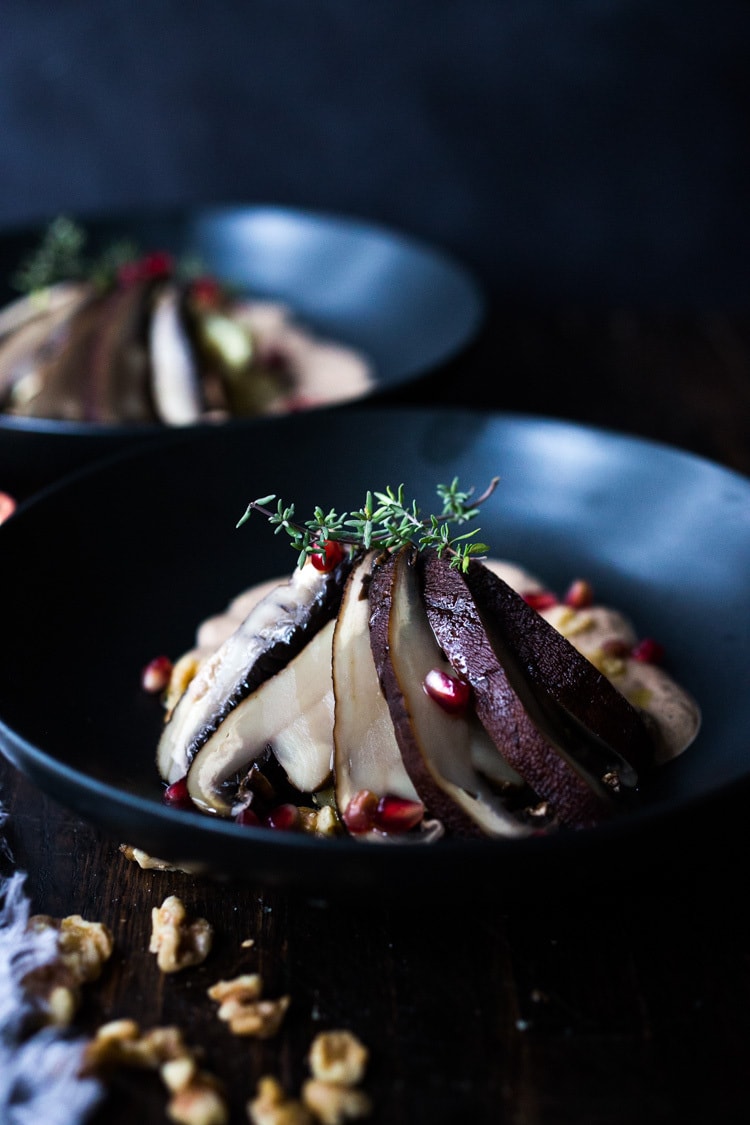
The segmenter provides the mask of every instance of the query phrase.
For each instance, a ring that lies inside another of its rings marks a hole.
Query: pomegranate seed
[[[345,552],[343,546],[337,541],[328,539],[322,544],[315,543],[315,551],[311,556],[311,561],[314,568],[321,572],[327,573],[333,570],[340,564],[344,557]]]
[[[266,818],[266,826],[272,829],[279,830],[292,831],[297,830],[300,826],[300,816],[298,807],[290,803],[286,803],[277,806],[270,811]]]
[[[389,794],[380,798],[375,813],[375,827],[384,832],[393,833],[407,832],[422,821],[424,814],[424,806],[421,801],[403,798]]]
[[[186,776],[171,784],[164,790],[163,797],[164,803],[173,807],[178,807],[187,808],[192,807],[192,802],[188,790]]]
[[[343,821],[350,834],[360,834],[373,829],[378,806],[378,797],[371,790],[360,790],[350,799],[342,816]]]
[[[222,292],[221,286],[217,280],[210,276],[202,276],[193,280],[190,286],[190,294],[192,298],[200,307],[208,309],[217,307],[220,303]]]
[[[249,807],[244,807],[235,817],[235,823],[246,826],[260,827],[261,822],[257,814]]]
[[[174,260],[171,254],[165,251],[155,251],[144,256],[140,263],[141,275],[142,279],[157,279],[164,278],[172,274],[174,267]]]
[[[143,689],[152,694],[157,694],[165,690],[169,683],[172,673],[172,663],[167,656],[158,656],[150,661],[143,670],[141,680]]]
[[[295,413],[307,411],[320,404],[320,402],[308,396],[298,395],[286,399],[285,408],[288,413]]]
[[[553,593],[546,591],[530,591],[522,594],[523,599],[530,607],[538,611],[548,608],[558,604],[558,599]]]
[[[123,263],[117,270],[117,279],[122,286],[128,287],[145,280],[155,280],[167,277],[173,273],[174,265],[173,257],[165,251],[155,251],[139,259]]]
[[[16,502],[12,496],[6,492],[0,491],[0,525],[12,515],[16,508]]]
[[[593,605],[593,589],[590,583],[582,578],[573,582],[568,589],[564,597],[564,604],[569,607],[578,609],[587,607]]]
[[[663,646],[651,638],[644,638],[632,648],[630,656],[635,660],[646,663],[660,663],[664,656],[664,650]]]
[[[434,700],[445,710],[450,713],[457,714],[463,713],[467,709],[471,695],[471,688],[468,683],[439,669],[435,668],[427,673],[423,682],[423,687],[427,695]]]

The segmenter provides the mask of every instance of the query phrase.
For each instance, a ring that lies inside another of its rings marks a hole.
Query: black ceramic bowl
[[[287,304],[296,321],[316,335],[351,347],[368,359],[373,373],[372,394],[382,392],[420,376],[458,352],[475,334],[483,317],[484,300],[476,281],[463,266],[441,251],[405,235],[357,219],[269,206],[239,206],[205,209],[166,215],[125,215],[81,221],[93,251],[125,237],[147,250],[162,249],[200,262],[205,269],[250,296]],[[0,413],[0,488],[24,496],[97,457],[152,439],[163,426],[104,425],[16,418]],[[0,233],[0,278],[10,279],[28,252],[40,243],[41,229]],[[6,302],[16,296],[7,285],[1,299]]]
[[[578,883],[593,879],[592,863],[611,865],[619,854],[633,871],[661,865],[670,851],[684,867],[690,848],[709,842],[708,813],[750,777],[750,586],[746,580],[750,543],[750,481],[694,456],[641,440],[539,418],[440,410],[355,408],[250,424],[245,429],[169,435],[155,445],[90,469],[26,503],[0,529],[0,557],[5,595],[0,653],[0,744],[6,755],[36,784],[104,829],[115,842],[128,842],[160,857],[199,864],[209,871],[291,886],[345,888],[455,886],[476,874],[497,902],[514,881],[531,881],[561,865]],[[526,564],[558,591],[577,576],[590,579],[601,602],[618,606],[631,617],[639,633],[656,636],[666,648],[668,669],[700,702],[704,722],[696,742],[644,789],[642,807],[606,827],[523,841],[445,839],[432,846],[370,845],[247,828],[164,807],[153,757],[163,715],[159,703],[140,689],[141,668],[156,653],[176,656],[192,644],[196,624],[254,581],[293,570],[295,552],[259,518],[234,528],[249,500],[273,491],[305,513],[314,506],[359,507],[367,489],[403,484],[426,511],[433,507],[435,485],[458,477],[480,489],[497,473],[502,482],[478,521],[493,554]]]

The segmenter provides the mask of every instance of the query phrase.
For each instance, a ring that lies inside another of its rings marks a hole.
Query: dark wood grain
[[[117,845],[40,794],[0,761],[0,798],[9,811],[8,834],[17,865],[26,871],[33,910],[59,916],[75,912],[109,924],[117,949],[98,984],[88,987],[77,1024],[86,1034],[113,1017],[135,1016],[144,1027],[175,1022],[205,1051],[206,1065],[227,1084],[235,1122],[245,1121],[244,1105],[260,1075],[272,1072],[294,1091],[306,1075],[305,1052],[320,1028],[350,1026],[372,1050],[366,1086],[374,1100],[374,1123],[508,1122],[512,1125],[646,1125],[700,1119],[740,1121],[747,1094],[747,1053],[750,1046],[750,934],[741,879],[742,804],[695,828],[706,835],[706,848],[653,860],[653,879],[582,886],[575,871],[564,874],[563,886],[503,902],[472,881],[414,901],[389,893],[315,899],[247,884],[221,884],[179,873],[145,872],[122,857]],[[496,312],[478,344],[443,370],[392,397],[394,402],[452,402],[571,418],[659,439],[710,457],[742,473],[750,473],[750,319],[740,312],[527,309],[509,304]],[[234,1038],[219,1020],[205,989],[217,979],[258,969],[270,996],[288,992],[293,1002],[280,1036],[265,1043]],[[164,978],[148,950],[151,909],[173,892],[216,927],[215,949],[203,966]],[[158,1080],[142,1074],[120,1074],[95,1119],[98,1125],[163,1122],[165,1097]],[[256,939],[253,949],[240,948],[247,936]]]

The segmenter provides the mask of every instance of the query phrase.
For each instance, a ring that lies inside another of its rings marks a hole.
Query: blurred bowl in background
[[[79,220],[92,249],[128,239],[145,251],[163,250],[177,257],[199,261],[201,269],[249,299],[279,303],[288,309],[293,322],[317,340],[341,345],[361,357],[370,372],[367,384],[355,397],[367,397],[416,379],[447,360],[469,343],[478,330],[484,313],[484,294],[468,270],[445,252],[406,235],[356,218],[264,205],[237,205],[163,213],[114,215]],[[161,423],[108,423],[32,418],[0,413],[0,487],[21,499],[91,461],[159,436],[166,427]],[[0,232],[0,293],[4,305],[15,298],[10,282],[25,257],[40,244],[45,227]],[[343,391],[339,400],[334,393],[325,405],[351,400],[351,393]],[[300,404],[295,409],[314,409],[321,404]],[[230,419],[223,425],[242,425],[242,420]]]

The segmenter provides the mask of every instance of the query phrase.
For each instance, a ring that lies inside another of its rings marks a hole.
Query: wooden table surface
[[[245,1122],[244,1106],[261,1074],[274,1074],[293,1092],[306,1076],[306,1051],[317,1030],[345,1026],[355,1031],[372,1052],[364,1086],[372,1098],[374,1123],[508,1122],[514,1125],[645,1125],[701,1119],[743,1121],[750,1092],[750,923],[747,918],[743,796],[716,808],[694,830],[691,847],[655,856],[647,873],[587,883],[577,870],[503,901],[473,880],[413,900],[387,893],[322,899],[245,884],[220,884],[181,873],[144,871],[124,858],[113,841],[56,805],[0,760],[0,799],[9,813],[6,834],[36,911],[59,916],[76,913],[111,926],[116,950],[98,983],[88,986],[75,1027],[88,1035],[104,1020],[134,1016],[144,1027],[177,1022],[189,1042],[204,1047],[206,1065],[226,1083],[234,1121]],[[494,311],[478,343],[442,370],[392,395],[388,401],[470,404],[590,422],[675,444],[750,475],[750,319],[743,311],[546,309],[508,306]],[[292,1005],[279,1036],[264,1042],[235,1038],[217,1018],[205,989],[217,979],[258,969],[270,996],[289,993]],[[148,950],[152,910],[169,894],[179,894],[190,912],[209,919],[216,931],[215,948],[204,965],[164,978]],[[92,1119],[97,1123],[164,1122],[166,1094],[155,1076],[123,1071]]]

